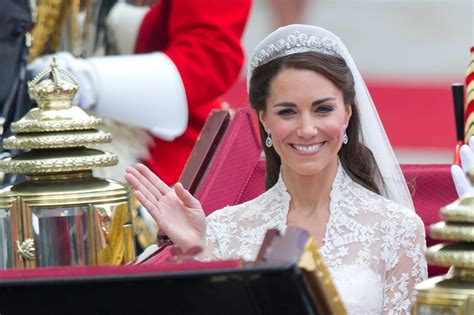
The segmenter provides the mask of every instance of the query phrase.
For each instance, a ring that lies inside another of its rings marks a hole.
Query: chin
[[[320,165],[313,165],[311,166],[299,166],[291,168],[293,171],[299,175],[304,176],[314,176],[320,174],[325,168],[324,166]]]
[[[314,176],[320,174],[325,171],[333,165],[337,168],[337,163],[333,164],[334,161],[337,161],[337,155],[332,159],[328,160],[324,159],[324,161],[318,160],[320,161],[307,161],[302,163],[295,162],[297,163],[287,164],[292,171],[301,176]]]

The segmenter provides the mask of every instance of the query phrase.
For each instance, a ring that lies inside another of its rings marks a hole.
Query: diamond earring
[[[265,144],[268,148],[272,147],[272,140],[270,134],[270,129],[266,129],[267,134],[267,138],[266,139]]]
[[[348,142],[348,136],[346,132],[346,125],[343,125],[344,130],[343,139],[343,144],[347,144]]]

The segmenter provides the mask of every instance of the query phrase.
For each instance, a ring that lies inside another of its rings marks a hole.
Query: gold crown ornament
[[[24,151],[13,157],[0,160],[0,172],[26,174],[26,180],[0,190],[0,269],[15,268],[30,268],[47,266],[70,265],[74,266],[111,264],[116,265],[128,263],[135,258],[135,252],[132,223],[130,190],[120,183],[107,179],[95,178],[92,174],[92,169],[116,165],[119,160],[115,154],[88,147],[96,144],[107,143],[112,140],[110,134],[99,129],[102,119],[91,116],[80,108],[71,104],[79,86],[73,75],[57,66],[54,60],[50,68],[41,72],[28,84],[29,94],[38,105],[17,122],[12,123],[11,130],[17,134],[4,140],[3,145],[7,149]]]

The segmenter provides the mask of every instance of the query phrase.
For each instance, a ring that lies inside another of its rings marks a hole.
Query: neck
[[[290,211],[295,211],[299,214],[306,216],[312,215],[313,214],[321,209],[325,209],[329,210],[329,202],[332,185],[337,173],[338,164],[338,160],[335,160],[334,162],[328,165],[320,172],[314,175],[302,175],[282,166],[282,176],[291,198]]]

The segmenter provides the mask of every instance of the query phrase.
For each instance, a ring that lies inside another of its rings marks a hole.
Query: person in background
[[[70,53],[62,52],[54,54],[59,65],[67,68],[79,80],[80,86],[77,104],[95,115],[149,131],[150,141],[146,135],[129,133],[127,145],[123,146],[123,151],[131,151],[138,142],[148,146],[147,156],[140,156],[150,168],[169,184],[176,183],[209,112],[215,108],[221,108],[223,102],[219,97],[227,91],[238,77],[244,60],[244,55],[241,40],[251,6],[251,0],[216,1],[212,0],[161,0],[149,9],[119,2],[111,8],[107,18],[107,33],[113,44],[117,56],[75,58]],[[28,68],[33,72],[37,72],[48,66],[52,56],[36,59]]]

